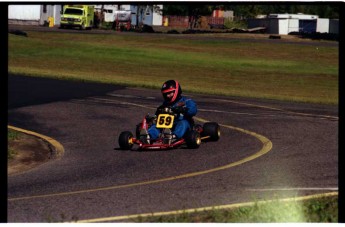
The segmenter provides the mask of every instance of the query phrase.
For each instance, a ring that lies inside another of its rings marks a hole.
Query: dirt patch
[[[20,134],[20,138],[8,142],[8,146],[15,151],[15,156],[8,160],[8,175],[12,175],[21,173],[27,171],[36,167],[50,160],[52,152],[48,144],[43,140],[33,136],[24,134]]]

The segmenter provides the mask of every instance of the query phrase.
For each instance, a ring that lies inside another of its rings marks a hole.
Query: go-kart
[[[138,150],[170,149],[185,145],[187,148],[194,149],[199,148],[203,140],[204,141],[218,141],[220,137],[220,128],[218,123],[214,122],[207,122],[202,125],[196,124],[192,118],[190,122],[191,127],[181,139],[173,139],[172,132],[174,125],[174,119],[176,119],[180,113],[175,108],[165,107],[160,110],[159,114],[152,116],[147,114],[140,123],[136,125],[135,137],[131,131],[124,131],[119,134],[118,142],[121,150],[132,150],[133,145],[138,145]],[[157,139],[151,139],[148,135],[148,129],[152,124],[156,124],[157,129],[161,129],[161,133]]]

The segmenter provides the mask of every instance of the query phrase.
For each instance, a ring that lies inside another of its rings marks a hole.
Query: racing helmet
[[[162,86],[161,90],[164,100],[169,103],[172,103],[178,100],[179,100],[180,96],[181,96],[182,92],[181,86],[179,85],[178,81],[174,80],[167,80]],[[169,97],[167,95],[172,92],[173,92],[173,96]]]

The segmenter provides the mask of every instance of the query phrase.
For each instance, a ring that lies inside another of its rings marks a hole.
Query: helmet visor
[[[164,100],[168,101],[172,101],[173,97],[174,97],[175,89],[171,90],[167,92],[162,92]]]

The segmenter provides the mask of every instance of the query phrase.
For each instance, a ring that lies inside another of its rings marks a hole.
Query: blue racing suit
[[[175,134],[177,139],[183,137],[187,130],[191,128],[192,117],[196,115],[197,111],[197,106],[195,102],[192,99],[181,96],[181,98],[177,101],[172,104],[172,105],[167,102],[164,102],[162,106],[158,107],[175,107],[183,105],[186,107],[186,111],[183,113],[179,114],[179,115],[174,121],[173,127],[172,129],[172,133]],[[156,128],[156,124],[153,124],[148,130],[151,139],[157,139],[161,131],[160,129]]]

